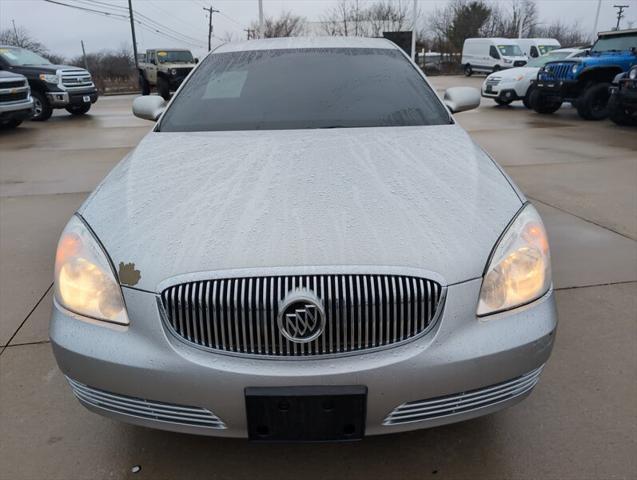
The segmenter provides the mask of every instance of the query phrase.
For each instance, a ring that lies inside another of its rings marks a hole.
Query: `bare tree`
[[[586,46],[589,42],[589,37],[584,33],[582,28],[577,21],[569,25],[568,25],[558,20],[549,24],[538,26],[535,29],[533,35],[539,37],[554,38],[558,40],[561,46],[565,48],[567,47]]]
[[[265,18],[262,32],[259,28],[259,24],[255,22],[250,26],[256,33],[256,38],[264,38],[287,37],[298,36],[303,35],[306,29],[306,19],[303,17],[294,15],[290,12],[282,12],[278,18],[269,17]]]
[[[0,32],[0,44],[2,44],[24,48],[44,56],[44,55],[48,54],[48,49],[41,43],[33,38],[25,28],[19,26],[16,30],[12,29],[6,29]]]
[[[466,38],[483,36],[485,28],[491,20],[493,9],[482,0],[453,0],[443,9],[437,9],[430,18],[430,27],[438,47],[442,53],[455,53],[460,51]]]
[[[393,31],[402,30],[407,28],[411,29],[411,22],[410,9],[406,0],[378,0],[367,3],[360,0],[340,0],[321,17],[321,30],[328,35],[353,36],[382,36],[384,31]]]

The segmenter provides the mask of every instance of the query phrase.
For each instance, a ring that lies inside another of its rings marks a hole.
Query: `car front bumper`
[[[89,89],[82,89],[63,91],[51,91],[46,94],[50,104],[54,108],[62,108],[71,105],[80,105],[88,102],[84,101],[87,96],[91,104],[96,102],[98,98],[98,93],[96,88],[91,88]]]
[[[31,117],[33,113],[33,100],[29,95],[28,99],[14,102],[0,102],[0,120],[11,120],[9,119],[23,120]]]
[[[533,303],[510,312],[495,315],[486,320],[476,318],[475,314],[481,279],[448,286],[443,315],[432,330],[409,343],[385,350],[333,358],[259,359],[208,352],[186,344],[168,331],[160,318],[157,295],[128,288],[123,289],[131,323],[129,327],[109,326],[77,317],[55,305],[49,331],[54,353],[61,370],[70,380],[76,394],[85,406],[98,413],[131,423],[175,431],[229,437],[248,437],[244,389],[249,387],[342,386],[361,385],[367,387],[366,436],[437,426],[488,414],[518,402],[530,392],[551,352],[558,319],[552,290]],[[423,417],[403,415],[409,408],[441,414]],[[457,405],[443,411],[435,407],[441,403]],[[457,408],[460,396],[465,408]]]
[[[485,98],[498,99],[504,101],[515,101],[521,99],[514,87],[508,87],[505,85],[503,86],[499,86],[493,87],[488,91],[484,86],[481,90],[481,96]]]

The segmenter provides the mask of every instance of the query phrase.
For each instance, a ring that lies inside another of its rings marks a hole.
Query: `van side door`
[[[501,57],[497,49],[494,45],[491,45],[489,50],[488,65],[492,67],[498,64]]]

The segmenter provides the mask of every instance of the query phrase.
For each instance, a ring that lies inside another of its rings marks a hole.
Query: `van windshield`
[[[263,130],[433,125],[447,124],[451,122],[448,112],[428,84],[402,53],[396,49],[354,48],[304,48],[229,52],[212,54],[206,57],[174,99],[164,115],[158,130],[171,132],[180,131]]]
[[[502,56],[509,57],[519,56],[523,56],[523,53],[518,45],[498,45],[497,47]]]
[[[538,48],[540,55],[544,55],[560,47],[557,46],[555,45],[539,45]]]

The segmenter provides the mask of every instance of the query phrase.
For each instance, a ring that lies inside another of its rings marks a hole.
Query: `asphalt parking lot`
[[[480,109],[457,115],[457,119],[506,170],[543,215],[551,241],[560,324],[554,352],[534,393],[522,403],[498,414],[463,423],[404,434],[367,438],[361,443],[333,445],[253,445],[243,441],[190,436],[125,425],[89,413],[74,398],[54,360],[47,337],[52,298],[53,259],[57,240],[68,218],[103,177],[149,130],[152,124],[131,116],[132,96],[102,97],[86,118],[73,118],[62,111],[46,123],[27,123],[16,131],[0,132],[0,479],[146,478],[480,478],[637,478],[637,211],[637,135],[634,129],[620,128],[608,121],[594,123],[581,121],[572,107],[545,118],[525,109],[519,102],[511,107],[499,107],[485,98]],[[433,77],[434,86],[479,85],[484,78]],[[135,465],[142,466],[139,473],[130,472]]]

